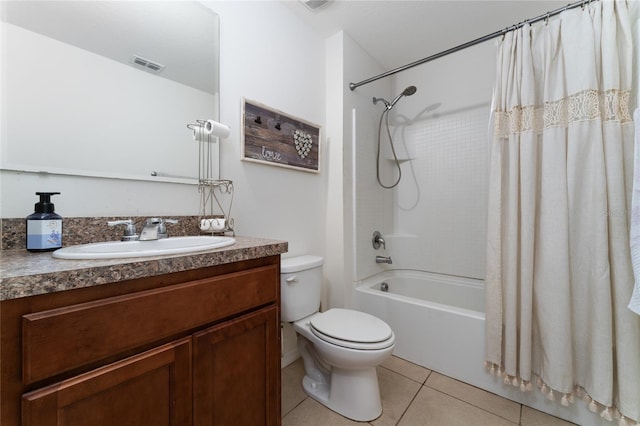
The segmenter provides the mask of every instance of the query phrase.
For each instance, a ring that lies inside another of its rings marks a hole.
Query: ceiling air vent
[[[314,11],[327,6],[330,1],[331,0],[299,0],[302,4],[308,8],[309,10]]]
[[[156,62],[151,61],[137,55],[133,55],[131,62],[140,67],[142,67],[151,72],[158,73],[163,70],[165,66]]]

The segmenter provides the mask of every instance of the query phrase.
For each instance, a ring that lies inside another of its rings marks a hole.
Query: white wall
[[[640,2],[634,1],[629,3],[629,8],[632,24],[632,37],[634,48],[635,46],[634,53],[635,59],[633,65],[633,79],[634,85],[632,90],[633,94],[630,107],[634,110],[640,105]]]
[[[345,245],[349,234],[348,229],[345,225],[345,204],[344,143],[344,115],[343,111],[344,87],[344,79],[343,32],[339,32],[333,36],[328,38],[325,43],[326,101],[326,137],[327,143],[325,152],[329,161],[326,172],[328,177],[326,235],[327,235],[324,267],[325,281],[321,309],[332,307],[343,307],[345,303],[344,296],[348,289],[346,283],[350,282],[348,273],[350,262],[349,253]]]
[[[341,31],[326,40],[327,95],[327,124],[330,156],[329,191],[327,226],[327,233],[325,273],[327,278],[325,307],[351,307],[352,285],[356,272],[356,256],[363,256],[367,247],[371,248],[370,236],[376,223],[375,218],[359,215],[356,210],[378,206],[381,201],[379,197],[370,197],[363,186],[355,186],[355,174],[364,171],[366,167],[357,168],[355,163],[370,158],[374,129],[375,112],[370,91],[359,89],[351,92],[349,82],[383,72],[383,68],[347,34]],[[390,84],[388,80],[372,84],[369,89],[376,91],[378,96],[387,94]],[[371,251],[369,258],[371,265],[375,256]]]
[[[356,88],[353,92],[348,89],[348,82],[357,82],[387,71],[346,34],[344,40],[345,76],[344,95],[345,169],[345,184],[348,207],[346,220],[351,230],[350,252],[353,259],[350,282],[363,278],[381,270],[386,266],[375,264],[375,256],[388,254],[383,250],[377,251],[373,249],[371,242],[373,231],[378,230],[383,231],[384,219],[387,214],[386,209],[390,204],[392,194],[388,191],[381,190],[376,181],[376,150],[378,122],[382,108],[381,104],[373,105],[372,97],[383,97],[388,99],[391,95],[391,79],[384,79]]]
[[[220,15],[221,40],[220,49],[220,121],[230,126],[232,135],[221,145],[221,176],[233,180],[237,195],[233,207],[236,228],[240,234],[281,239],[289,242],[289,252],[282,257],[305,254],[314,254],[326,257],[328,188],[329,176],[336,166],[327,159],[336,153],[327,141],[325,119],[325,42],[283,6],[274,2],[248,2],[210,1],[204,3]],[[240,161],[241,101],[243,97],[259,102],[308,121],[322,125],[320,174],[297,171],[280,167]],[[294,360],[297,355],[295,334],[290,326],[285,324],[283,338],[284,365]],[[332,204],[334,209],[340,209],[339,205]]]
[[[325,121],[324,54],[324,40],[301,22],[286,7],[274,2],[251,2],[209,1],[203,2],[220,16],[220,121],[230,126],[232,135],[221,144],[221,177],[233,180],[236,193],[232,214],[239,234],[289,240],[289,255],[311,254],[324,255],[327,190],[327,161],[323,129],[322,136],[320,174],[297,171],[280,167],[240,161],[241,102],[243,97],[259,102],[292,115],[323,126]]]

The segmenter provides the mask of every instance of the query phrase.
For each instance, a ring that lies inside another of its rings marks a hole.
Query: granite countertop
[[[86,260],[65,260],[53,258],[51,252],[33,253],[23,250],[0,250],[0,301],[60,291],[171,273],[276,255],[287,252],[289,246],[285,241],[245,237],[235,237],[236,243],[231,246],[205,252],[174,255],[120,259]]]

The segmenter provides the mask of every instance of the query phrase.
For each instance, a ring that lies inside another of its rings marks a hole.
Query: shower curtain
[[[569,405],[576,395],[583,397],[592,411],[598,411],[604,419],[618,418],[621,424],[636,424],[640,416],[640,318],[627,309],[634,282],[629,249],[629,216],[632,184],[633,126],[629,111],[632,57],[631,27],[626,1],[605,0],[564,12],[556,19],[507,33],[500,42],[492,112],[493,137],[490,161],[486,291],[486,365],[503,376],[505,382],[526,390],[539,385],[548,398]]]

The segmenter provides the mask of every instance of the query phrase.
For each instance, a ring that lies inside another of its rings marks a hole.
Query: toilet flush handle
[[[290,284],[298,281],[298,280],[297,276],[290,276],[292,277],[286,278],[286,282]]]

